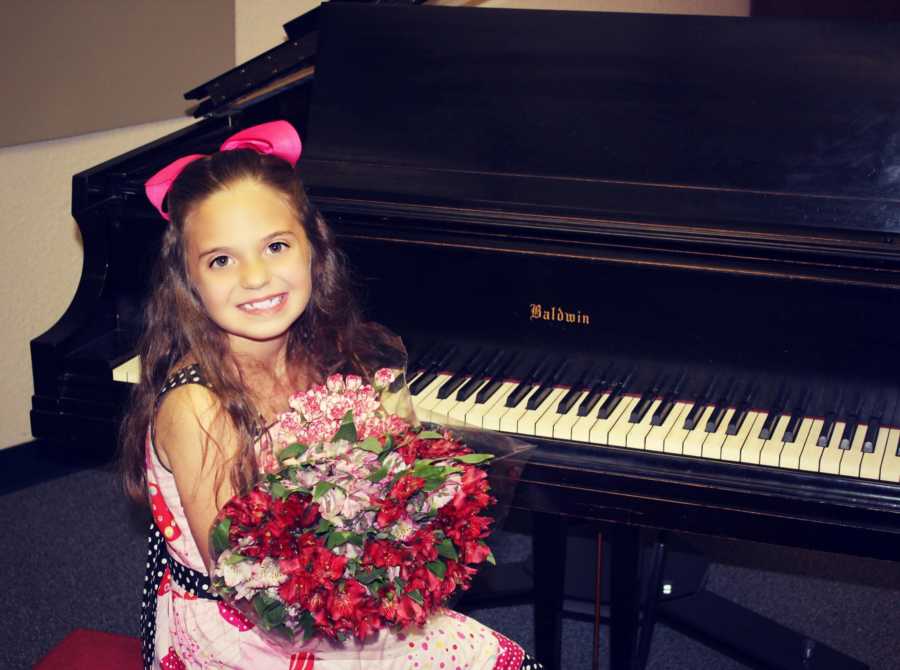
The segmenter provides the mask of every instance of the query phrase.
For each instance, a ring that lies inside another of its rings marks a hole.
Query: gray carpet
[[[0,669],[28,668],[77,626],[136,635],[145,546],[142,522],[126,503],[111,472],[84,470],[0,495],[0,512],[4,541],[0,561],[2,572],[2,624],[0,628]],[[900,667],[900,599],[900,565],[775,547],[691,538],[716,560],[709,572],[709,589],[868,663],[872,669],[887,670]],[[654,634],[648,667],[654,670],[736,669],[746,667],[660,624]],[[532,610],[528,605],[472,610],[471,615],[533,650]],[[567,619],[564,624],[564,668],[590,668],[592,624]],[[493,544],[500,564],[527,556],[530,548],[528,536],[499,532]],[[602,627],[602,668],[608,668],[608,629]]]

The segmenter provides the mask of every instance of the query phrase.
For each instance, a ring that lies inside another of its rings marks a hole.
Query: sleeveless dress
[[[148,428],[145,446],[147,479],[153,517],[149,538],[149,550],[141,616],[142,650],[144,669],[292,670],[529,670],[543,667],[506,637],[448,608],[436,612],[422,628],[413,627],[401,632],[383,630],[363,643],[336,645],[317,639],[293,654],[269,645],[256,631],[254,624],[211,592],[206,569],[187,522],[172,472],[161,463],[152,441],[152,430]],[[198,367],[190,365],[174,374],[160,392],[159,398],[172,389],[187,383],[206,384]]]

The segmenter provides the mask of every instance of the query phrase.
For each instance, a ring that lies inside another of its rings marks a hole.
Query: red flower
[[[425,479],[408,474],[400,477],[391,489],[388,494],[389,499],[399,501],[405,501],[415,493],[423,488],[425,484]]]

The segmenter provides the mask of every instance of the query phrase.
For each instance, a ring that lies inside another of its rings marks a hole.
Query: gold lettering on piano
[[[579,311],[571,312],[557,306],[544,307],[541,303],[531,303],[530,307],[529,320],[538,320],[585,326],[590,325],[590,318],[589,314]]]

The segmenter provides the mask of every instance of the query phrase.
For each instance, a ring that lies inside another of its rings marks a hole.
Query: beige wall
[[[0,257],[6,281],[0,283],[0,303],[5,307],[0,338],[0,449],[30,440],[29,413],[33,393],[29,341],[47,330],[63,313],[71,301],[80,278],[82,258],[78,229],[70,215],[71,175],[191,123],[191,119],[181,118],[59,140],[0,148],[0,202],[4,203],[0,215]],[[282,24],[319,4],[314,0],[235,0],[235,62],[242,62],[283,41]],[[623,10],[747,14],[748,0],[694,0],[576,1],[540,2],[489,0],[479,5],[592,9],[614,11]],[[439,4],[474,4],[448,1]]]

